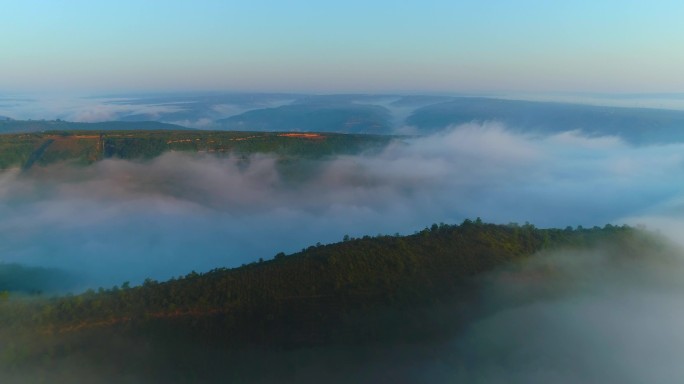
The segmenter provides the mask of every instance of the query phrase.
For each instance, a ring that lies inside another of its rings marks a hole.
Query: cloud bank
[[[543,137],[514,133],[498,123],[460,125],[433,136],[397,140],[381,151],[317,161],[305,160],[287,164],[266,153],[244,158],[172,153],[144,162],[109,159],[87,167],[59,164],[22,173],[17,169],[0,171],[0,258],[2,262],[62,269],[81,278],[82,288],[141,282],[146,277],[160,279],[222,266],[234,266],[323,242],[340,241],[345,234],[410,233],[434,222],[453,223],[478,216],[493,223],[528,222],[541,226],[644,224],[675,240],[684,228],[684,144],[633,147],[617,137],[587,137],[576,131]],[[274,352],[273,361],[292,366],[291,382],[376,382],[388,379],[409,382],[532,383],[612,383],[676,383],[684,374],[679,357],[684,351],[684,334],[680,331],[684,305],[684,252],[664,241],[654,247],[619,248],[610,243],[585,251],[560,250],[542,255],[481,277],[481,295],[471,321],[450,340],[430,345],[381,346]],[[437,308],[435,317],[449,314],[450,308]]]
[[[503,223],[528,221],[542,227],[586,226],[642,222],[656,228],[668,206],[682,201],[683,179],[676,177],[684,169],[684,144],[632,147],[616,137],[587,138],[575,131],[542,138],[512,133],[500,124],[490,123],[459,126],[438,135],[396,141],[379,153],[344,156],[316,162],[302,161],[287,168],[270,155],[255,155],[247,159],[170,153],[145,163],[110,159],[85,168],[61,164],[22,173],[16,169],[0,172],[0,260],[49,267],[63,267],[90,277],[90,285],[113,285],[124,281],[139,282],[147,276],[160,279],[222,266],[235,266],[284,251],[290,253],[318,242],[337,242],[346,234],[410,233],[434,222],[454,223],[478,216],[487,221]]]

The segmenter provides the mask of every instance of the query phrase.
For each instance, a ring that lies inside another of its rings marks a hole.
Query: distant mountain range
[[[143,131],[160,130],[187,130],[188,128],[172,124],[154,121],[133,122],[117,121],[112,121],[92,123],[71,122],[59,120],[20,120],[4,119],[0,118],[0,133],[22,133],[52,131],[105,131],[128,130],[139,130]]]
[[[211,94],[207,95],[155,95],[110,99],[104,99],[94,107],[96,111],[110,111],[102,115],[116,122],[76,123],[70,122],[101,115],[76,108],[80,113],[63,113],[59,120],[8,121],[0,115],[0,133],[58,130],[158,130],[194,128],[214,130],[360,133],[367,134],[394,134],[399,133],[430,134],[466,123],[499,122],[511,131],[545,135],[574,130],[580,131],[589,136],[617,136],[632,144],[653,144],[684,141],[684,111],[647,108],[633,108],[552,102],[529,101],[476,97],[373,95],[307,95],[285,94]],[[6,116],[11,111],[1,110]]]
[[[618,136],[632,143],[664,143],[684,140],[684,111],[638,108],[608,107],[573,104],[479,98],[458,98],[453,100],[421,107],[413,112],[406,120],[406,125],[418,127],[421,132],[432,132],[440,130],[445,127],[474,122],[496,121],[505,124],[507,128],[515,131],[548,134],[577,130],[591,136]]]

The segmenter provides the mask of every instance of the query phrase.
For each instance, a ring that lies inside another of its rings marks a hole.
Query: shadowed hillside
[[[478,315],[480,289],[477,280],[482,273],[520,261],[542,250],[563,249],[583,249],[609,243],[622,258],[638,257],[632,249],[656,248],[656,239],[631,228],[607,226],[602,229],[537,229],[531,225],[494,225],[481,223],[479,219],[456,226],[436,225],[409,236],[384,236],[347,239],[341,243],[313,246],[292,255],[277,254],[272,260],[256,262],[236,269],[218,269],[203,273],[192,272],[184,277],[163,282],[148,280],[141,286],[131,287],[126,283],[119,287],[52,299],[23,299],[5,295],[0,305],[0,320],[4,332],[12,332],[11,342],[2,345],[0,364],[4,371],[19,372],[37,366],[44,377],[69,378],[68,368],[75,360],[84,362],[104,375],[120,375],[121,371],[132,372],[145,380],[217,380],[221,378],[274,380],[287,372],[287,359],[299,359],[313,348],[369,348],[398,346],[408,343],[432,343],[446,338]],[[511,274],[511,281],[553,277],[554,271],[546,269],[532,274]],[[260,363],[269,364],[269,371],[259,371]]]

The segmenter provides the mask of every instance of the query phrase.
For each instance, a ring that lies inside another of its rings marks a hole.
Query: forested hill
[[[274,258],[231,269],[218,269],[203,273],[192,272],[183,277],[164,282],[148,280],[141,286],[131,287],[126,283],[119,287],[86,292],[80,295],[47,299],[24,299],[5,293],[0,303],[1,337],[16,341],[0,346],[0,367],[42,366],[49,370],[75,355],[104,365],[98,369],[115,371],[133,364],[150,377],[179,370],[195,379],[205,379],[202,367],[214,363],[226,370],[236,368],[224,360],[226,356],[247,347],[289,348],[376,343],[392,343],[439,338],[473,317],[469,307],[477,303],[478,289],[473,279],[482,273],[523,259],[543,249],[584,248],[603,243],[616,247],[619,255],[629,255],[635,244],[652,242],[653,238],[632,228],[611,226],[589,229],[538,229],[531,225],[496,225],[467,220],[461,225],[436,225],[409,236],[381,236],[350,239],[334,244],[313,246],[292,255],[277,254]],[[136,345],[144,344],[156,352],[141,362],[138,355],[130,353],[120,340],[134,340]],[[425,309],[440,302],[451,303],[449,313],[434,317]],[[184,368],[168,366],[184,360]]]
[[[163,130],[119,131],[113,130],[95,131],[52,131],[33,133],[0,135],[0,168],[19,167],[27,169],[35,165],[48,165],[58,162],[68,161],[74,164],[88,164],[107,158],[134,159],[151,159],[167,151],[200,152],[216,154],[232,154],[242,155],[256,153],[269,153],[281,156],[291,156],[299,158],[315,158],[333,155],[358,153],[365,150],[382,147],[391,141],[394,137],[386,136],[323,133],[271,132],[239,132],[184,130]]]

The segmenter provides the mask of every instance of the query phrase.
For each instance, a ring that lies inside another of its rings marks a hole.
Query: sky
[[[204,90],[318,92],[434,92],[438,93],[481,92],[681,92],[684,82],[680,68],[684,67],[684,26],[680,18],[684,11],[684,3],[677,1],[593,1],[553,2],[528,0],[514,1],[358,1],[196,0],[134,0],[102,1],[68,0],[57,2],[45,0],[3,1],[0,28],[0,92],[99,92]]]

